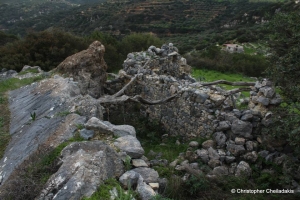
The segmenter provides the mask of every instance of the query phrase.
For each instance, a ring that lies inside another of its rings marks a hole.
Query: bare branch
[[[223,84],[235,86],[254,86],[255,84],[255,82],[232,82],[224,80],[218,80],[216,81],[207,83],[203,83],[200,85],[204,86],[215,85],[219,84]]]
[[[137,95],[132,98],[130,98],[130,100],[137,101],[141,103],[149,105],[153,105],[160,104],[168,102],[172,100],[178,96],[178,94],[174,94],[176,95],[173,95],[164,99],[160,100],[152,101],[144,99],[139,95]]]
[[[128,101],[133,101],[133,102],[145,104],[150,105],[162,104],[170,101],[177,97],[179,93],[177,94],[176,94],[161,100],[157,100],[153,101],[142,98],[140,95],[137,95],[133,97],[130,97],[126,95],[124,95],[120,97],[109,96],[105,96],[99,99],[98,100],[99,103],[106,103],[117,104],[122,103]]]
[[[118,97],[124,94],[124,91],[136,80],[139,75],[140,74],[136,74],[122,89],[115,94],[111,96],[116,97]]]

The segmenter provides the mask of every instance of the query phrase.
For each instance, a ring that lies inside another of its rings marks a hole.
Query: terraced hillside
[[[198,32],[212,28],[230,27],[245,23],[261,23],[269,19],[266,13],[273,14],[278,7],[276,3],[272,1],[259,1],[255,2],[247,0],[232,1],[228,0],[159,0],[155,1],[149,0],[118,0],[96,1],[100,3],[95,3],[91,0],[91,4],[70,4],[70,2],[75,3],[79,3],[83,1],[68,0],[62,1],[49,1],[37,3],[30,7],[31,4],[19,4],[12,6],[6,4],[0,5],[0,28],[8,30],[12,33],[17,34],[23,34],[29,29],[40,31],[52,27],[59,27],[75,33],[84,35],[96,30],[111,32],[115,34],[134,32],[152,32],[160,34],[189,33],[193,33]]]

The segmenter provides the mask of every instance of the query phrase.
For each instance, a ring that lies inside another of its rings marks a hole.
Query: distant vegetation
[[[267,60],[263,55],[250,55],[241,53],[241,54],[234,53],[234,54],[230,53],[220,50],[220,48],[216,46],[211,46],[204,51],[188,53],[185,56],[189,64],[193,67],[201,69],[205,69],[214,70],[222,72],[240,73],[246,75],[244,76],[260,77],[270,64]]]
[[[108,72],[116,71],[122,68],[122,63],[126,58],[128,53],[136,51],[146,50],[151,45],[162,46],[162,41],[158,38],[149,34],[135,34],[129,35],[120,40],[118,40],[110,35],[98,32],[94,32],[88,36],[84,37],[79,37],[69,33],[56,29],[49,30],[35,33],[35,32],[30,33],[22,39],[13,41],[13,42],[0,46],[0,69],[5,68],[20,71],[24,65],[39,66],[44,70],[48,71],[54,68],[67,57],[87,48],[94,40],[100,40],[105,46],[106,50],[105,57],[104,57],[109,67]]]

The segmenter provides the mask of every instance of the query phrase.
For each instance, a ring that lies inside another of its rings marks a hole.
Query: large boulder
[[[57,70],[59,72],[67,75],[74,78],[74,80],[78,82],[80,90],[82,95],[88,94],[95,98],[98,98],[104,94],[103,87],[107,79],[107,73],[106,75],[107,66],[104,60],[103,55],[104,57],[105,47],[98,41],[94,41],[87,49],[66,58],[63,62],[58,65]]]
[[[83,97],[77,93],[76,85],[67,78],[56,76],[53,78],[47,79],[40,82],[29,85],[10,92],[9,95],[9,99],[11,116],[10,129],[11,139],[7,147],[10,151],[6,151],[3,157],[0,161],[0,174],[2,174],[2,181],[0,188],[5,184],[5,182],[18,166],[37,151],[39,146],[45,145],[43,146],[54,148],[63,142],[73,137],[75,132],[77,129],[76,125],[85,123],[86,117],[68,111],[73,104],[75,100],[81,101],[79,100]],[[35,112],[35,118],[30,117]],[[87,107],[83,103],[81,107]]]
[[[90,197],[104,181],[109,178],[119,177],[124,171],[124,166],[122,161],[113,148],[101,141],[93,141],[91,142],[79,142],[73,143],[64,148],[61,154],[62,156],[62,164],[58,171],[53,175],[50,178],[47,182],[44,189],[37,199],[42,200],[54,195],[55,199],[60,200],[71,199],[78,200],[85,196]]]

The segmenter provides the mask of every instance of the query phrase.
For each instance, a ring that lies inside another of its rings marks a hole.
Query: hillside
[[[0,6],[0,28],[15,34],[19,34],[24,35],[27,29],[38,31],[44,30],[52,26],[59,27],[77,34],[89,34],[91,31],[96,30],[111,32],[118,35],[122,33],[125,34],[131,32],[153,32],[159,34],[174,34],[197,33],[209,29],[228,28],[243,24],[259,24],[264,22],[281,6],[275,1],[247,1],[249,0],[231,1],[197,0],[198,1],[168,0],[155,1],[145,0],[121,1],[84,1],[86,4],[79,5],[84,2],[79,0],[77,1],[30,1],[26,3],[12,4],[4,4]]]

